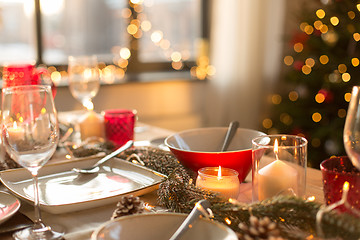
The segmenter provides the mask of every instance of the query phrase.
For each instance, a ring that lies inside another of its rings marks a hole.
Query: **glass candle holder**
[[[324,160],[320,165],[321,173],[322,171],[324,197],[326,204],[329,205],[333,204],[337,202],[342,198],[344,182],[345,184],[346,180],[349,184],[349,189],[347,197],[347,202],[352,206],[348,209],[344,206],[337,207],[339,211],[345,212],[352,213],[352,209],[355,208],[360,211],[360,191],[359,193],[360,185],[360,171],[355,167],[347,156],[341,156],[339,157],[335,157]]]
[[[116,109],[114,110],[108,110],[104,111],[104,115],[105,131],[106,139],[114,143],[116,147],[120,147],[130,140],[134,140],[134,130],[136,118],[136,110]]]
[[[240,182],[238,178],[238,172],[234,170],[229,168],[215,167],[205,167],[198,170],[198,174],[196,182],[196,186],[206,190],[210,190],[219,193],[222,197],[227,198],[232,198],[237,199],[240,189]]]
[[[304,137],[289,135],[265,135],[252,140],[252,158],[253,162],[252,169],[252,195],[253,201],[259,201],[267,199],[279,194],[295,195],[299,197],[305,197],[306,179],[307,151],[307,141]]]

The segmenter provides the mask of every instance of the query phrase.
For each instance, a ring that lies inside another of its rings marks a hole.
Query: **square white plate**
[[[117,158],[113,158],[104,164],[101,171],[96,174],[79,174],[70,170],[75,167],[84,168],[92,166],[98,159],[79,160],[45,165],[39,172],[40,206],[42,210],[55,214],[81,210],[101,206],[119,201],[121,195],[128,195],[139,196],[157,189],[160,183],[165,180],[166,176],[149,169]],[[22,168],[20,169],[13,169],[0,172],[0,180],[10,191],[19,197],[28,201],[33,202],[33,182],[30,174],[27,169]]]

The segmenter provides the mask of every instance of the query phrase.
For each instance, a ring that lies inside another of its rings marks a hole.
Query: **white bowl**
[[[186,214],[170,213],[156,213],[154,214],[140,214],[121,217],[107,222],[99,227],[92,235],[91,240],[145,240],[147,239],[152,240],[168,240],[175,232],[185,219],[187,216]],[[180,239],[184,240],[238,240],[237,235],[228,227],[220,223],[201,218],[193,223],[192,228],[188,229]]]

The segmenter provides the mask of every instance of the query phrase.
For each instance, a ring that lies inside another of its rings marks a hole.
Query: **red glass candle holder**
[[[107,140],[113,142],[116,147],[120,147],[130,140],[134,140],[134,130],[136,118],[136,110],[116,109],[118,110],[108,110],[104,111],[105,135]]]
[[[29,85],[38,85],[42,84],[51,86],[52,90],[53,97],[55,97],[56,92],[56,88],[52,81],[50,80],[42,82],[41,75],[48,76],[48,79],[50,75],[46,68],[36,68],[34,64],[30,63],[25,63],[23,64],[11,64],[3,66],[3,88],[16,86]]]
[[[353,165],[350,160],[347,156],[343,156],[339,157],[335,157],[325,160],[320,164],[320,168],[322,173],[323,181],[323,186],[325,201],[327,205],[329,205],[339,201],[342,197],[343,191],[343,186],[345,181],[349,182],[349,190],[347,200],[350,205],[354,208],[360,209],[360,173]],[[341,206],[337,209],[343,212],[346,211],[351,213],[351,209],[347,209],[343,206]]]

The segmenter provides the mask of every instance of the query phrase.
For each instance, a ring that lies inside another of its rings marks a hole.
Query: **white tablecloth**
[[[60,214],[51,214],[43,211],[42,214],[43,221],[50,226],[60,225],[65,228],[65,239],[70,240],[75,240],[90,239],[92,232],[103,223],[110,220],[112,214],[116,207],[116,204],[112,204],[96,208],[75,212]],[[136,144],[139,145],[149,145],[151,144],[150,140],[155,139],[163,138],[173,133],[172,131],[167,130],[139,123],[138,122],[137,131],[135,136]],[[317,201],[323,202],[322,182],[321,173],[319,170],[312,169],[308,169],[307,180],[307,195],[316,197]],[[241,186],[241,192],[238,200],[244,202],[251,202],[251,183],[243,183]],[[151,205],[156,205],[157,195],[155,191],[142,196],[141,197],[142,200]],[[32,219],[34,211],[32,205],[24,202],[22,204],[20,211]],[[56,161],[63,160],[60,155],[50,161]]]

